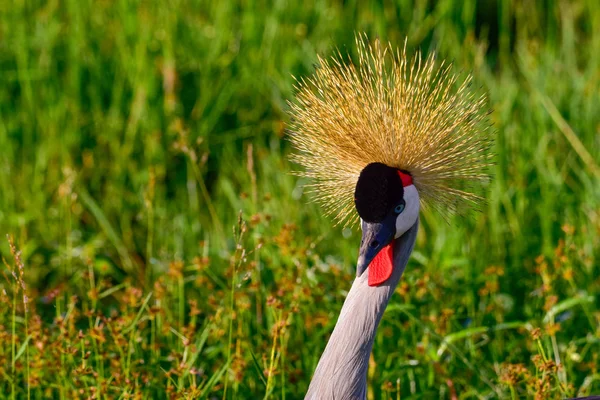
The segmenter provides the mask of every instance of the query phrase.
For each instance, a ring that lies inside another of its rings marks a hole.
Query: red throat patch
[[[368,286],[377,286],[385,282],[391,276],[393,267],[393,251],[394,239],[392,242],[384,247],[369,264],[368,275]]]

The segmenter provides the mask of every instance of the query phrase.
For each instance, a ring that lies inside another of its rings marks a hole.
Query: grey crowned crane
[[[344,63],[339,56],[328,60],[320,58],[314,76],[298,81],[296,101],[291,104],[292,121],[289,134],[295,150],[293,160],[305,168],[301,174],[313,180],[312,189],[316,199],[337,222],[344,225],[361,225],[362,235],[355,279],[344,303],[333,332],[319,361],[306,395],[307,399],[366,399],[368,363],[378,325],[405,268],[415,243],[421,206],[430,206],[443,214],[462,213],[481,202],[476,192],[481,183],[489,178],[487,171],[491,162],[490,147],[494,141],[487,117],[486,99],[470,90],[471,77],[462,79],[452,74],[451,65],[436,62],[432,56],[422,59],[419,53],[409,59],[405,50],[395,52],[391,45],[383,46],[377,40],[372,46],[365,37],[357,37],[358,64]]]

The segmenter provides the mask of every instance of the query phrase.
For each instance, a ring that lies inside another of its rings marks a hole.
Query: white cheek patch
[[[417,220],[420,208],[420,202],[418,193],[416,188],[413,184],[408,186],[404,187],[404,192],[405,208],[403,212],[399,214],[396,220],[396,231],[395,238],[398,238],[411,228]]]

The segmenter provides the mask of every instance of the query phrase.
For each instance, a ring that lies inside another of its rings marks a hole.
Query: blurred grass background
[[[360,234],[332,226],[306,194],[287,157],[291,148],[285,138],[287,100],[293,99],[294,78],[310,75],[318,55],[329,56],[339,49],[354,55],[355,31],[403,45],[453,61],[456,71],[472,72],[476,84],[487,92],[497,135],[497,162],[483,213],[446,224],[438,214],[424,212],[415,253],[379,329],[370,370],[369,398],[553,398],[600,393],[600,308],[598,263],[600,234],[600,4],[593,0],[559,1],[304,1],[158,1],[13,0],[0,4],[0,231],[14,239],[0,241],[4,275],[0,283],[0,393],[9,398],[287,398],[302,398],[352,280]]]

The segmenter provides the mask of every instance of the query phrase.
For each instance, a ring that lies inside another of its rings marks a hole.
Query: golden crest
[[[409,172],[419,193],[423,205],[436,208],[444,215],[463,212],[477,205],[483,199],[476,193],[478,185],[489,178],[488,170],[491,163],[490,147],[493,142],[493,133],[488,120],[485,95],[476,95],[470,88],[471,76],[462,79],[452,73],[450,64],[438,63],[432,55],[423,60],[419,53],[408,59],[405,46],[402,51],[394,51],[390,43],[384,48],[377,39],[372,46],[364,36],[357,36],[356,42],[359,56],[358,65],[343,63],[340,55],[329,60],[320,58],[314,76],[298,81],[296,102],[290,104],[291,114],[290,138],[295,149],[292,159],[306,169],[299,174],[315,181],[310,186],[317,200],[338,223],[348,225],[359,220],[354,210],[353,195],[357,179],[362,169],[369,163],[378,162]]]

